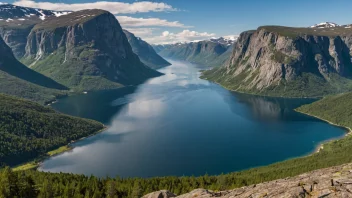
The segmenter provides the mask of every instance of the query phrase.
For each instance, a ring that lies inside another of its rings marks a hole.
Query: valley
[[[230,38],[228,39],[220,37],[222,38],[215,38],[208,40],[186,43],[182,43],[159,45],[155,45],[154,47],[156,51],[162,56],[167,58],[186,61],[197,64],[201,65],[206,68],[209,67],[215,67],[224,65],[229,58],[232,52],[234,43],[236,42],[236,38]]]

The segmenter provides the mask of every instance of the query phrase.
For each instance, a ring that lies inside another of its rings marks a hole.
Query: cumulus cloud
[[[174,33],[167,31],[162,32],[162,33],[160,36],[145,38],[146,41],[150,43],[157,44],[167,44],[181,42],[187,42],[203,40],[208,39],[215,36],[215,34],[213,33],[203,32],[199,32],[187,30],[183,30],[183,31],[178,33]]]
[[[231,40],[237,40],[239,36],[240,35],[226,35],[228,36],[223,36],[223,38]]]
[[[134,35],[142,38],[147,36],[151,36],[153,35],[153,31],[158,29],[156,28],[123,28],[130,32],[134,34],[136,34]]]
[[[186,26],[183,24],[177,21],[168,21],[163,19],[155,18],[136,18],[128,16],[116,16],[116,17],[122,26],[127,27],[139,27],[152,26],[171,27],[180,27],[184,28],[189,27],[191,26]]]
[[[131,3],[120,2],[104,1],[100,1],[88,3],[71,3],[73,4],[65,3],[39,2],[31,0],[18,0],[13,3],[15,5],[27,7],[31,7],[52,10],[65,10],[76,11],[86,9],[101,9],[106,10],[114,14],[124,14],[128,13],[131,14],[135,13],[158,12],[162,12],[175,11],[178,10],[172,7],[172,6],[165,3],[152,2],[148,1],[135,2]]]

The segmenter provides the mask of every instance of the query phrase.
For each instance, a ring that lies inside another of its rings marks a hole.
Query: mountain
[[[224,64],[229,58],[232,51],[232,46],[235,41],[222,38],[214,39],[196,42],[184,43],[180,43],[165,45],[157,45],[153,47],[160,55],[164,57],[182,60],[188,61],[190,62],[207,66],[219,66]]]
[[[248,93],[274,96],[297,97],[317,97],[352,90],[352,64],[351,60],[352,38],[352,30],[347,26],[343,26],[331,28],[297,28],[277,26],[263,26],[256,30],[243,32],[234,46],[234,49],[230,59],[225,66],[206,71],[203,74],[202,78],[210,80],[218,83],[229,89]]]
[[[10,165],[13,165],[28,161],[44,154],[49,151],[69,143],[73,140],[77,140],[81,138],[95,133],[104,128],[103,124],[91,120],[83,119],[65,115],[57,112],[50,108],[42,106],[34,102],[29,101],[6,95],[0,93],[0,162]]]
[[[28,36],[26,45],[25,54],[21,61],[29,67],[43,74],[68,87],[77,90],[94,90],[118,88],[122,86],[137,84],[144,82],[148,78],[155,77],[162,74],[144,65],[133,51],[115,16],[106,11],[94,9],[92,10],[82,10],[58,17],[51,17],[34,26]]]
[[[11,50],[0,37],[0,93],[4,93],[21,97],[25,98],[42,103],[44,103],[53,100],[58,96],[65,95],[64,90],[68,89],[66,87],[43,75],[32,70],[28,68],[17,60],[14,56]]]
[[[313,28],[329,28],[337,27],[341,26],[335,23],[329,22],[324,22],[322,23],[316,24],[310,27]]]
[[[152,46],[140,38],[135,36],[134,34],[126,30],[123,30],[126,35],[134,53],[138,55],[142,63],[143,63],[151,68],[156,69],[171,65],[171,64],[164,59],[159,55],[156,53]]]
[[[234,37],[228,38],[220,37],[218,38],[211,38],[209,41],[216,43],[222,44],[223,45],[232,46],[235,42],[238,39]]]
[[[24,7],[7,4],[0,4],[0,35],[4,40],[8,46],[12,49],[15,56],[19,59],[23,57],[25,53],[25,48],[27,41],[27,37],[34,25],[41,22],[46,19],[54,17],[58,17],[70,13],[68,12],[62,12],[30,8]]]

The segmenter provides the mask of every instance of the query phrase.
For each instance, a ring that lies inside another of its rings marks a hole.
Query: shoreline
[[[320,120],[325,122],[331,125],[342,128],[346,130],[346,134],[343,137],[339,138],[335,138],[323,141],[323,142],[318,145],[317,146],[315,150],[309,154],[301,156],[302,157],[304,157],[312,155],[316,153],[319,153],[323,148],[324,150],[324,145],[332,141],[339,140],[344,138],[350,135],[352,135],[352,129],[349,127],[340,125],[324,119],[314,115],[312,115],[308,113],[302,112],[298,110],[299,107],[295,108],[297,109],[292,109],[296,112],[313,117]],[[310,97],[290,97],[278,96],[262,95],[253,93],[243,92],[236,90],[231,89],[217,82],[213,81],[210,80],[206,78],[202,78],[202,76],[199,76],[199,78],[203,80],[207,80],[207,81],[218,85],[225,89],[235,93],[246,94],[261,97],[281,98],[296,99],[316,99],[320,100],[324,98],[324,96]]]
[[[56,149],[48,151],[45,156],[40,156],[30,161],[11,167],[12,170],[15,171],[33,170],[37,170],[40,166],[45,160],[56,156],[72,150],[75,148],[70,146],[70,145],[74,143],[85,139],[96,135],[101,133],[108,129],[109,127],[105,125],[103,125],[103,128],[96,132],[89,135],[76,140],[74,140],[63,146],[61,146]]]
[[[311,155],[315,153],[319,153],[320,151],[324,149],[324,145],[332,141],[339,140],[351,135],[352,135],[352,129],[350,127],[344,126],[334,123],[330,121],[311,114],[300,111],[298,109],[294,109],[294,111],[295,111],[302,114],[310,116],[323,121],[329,124],[337,127],[342,128],[346,130],[346,134],[343,137],[334,139],[327,140],[319,144],[315,150],[315,151],[310,154]]]
[[[267,95],[263,95],[256,93],[252,93],[236,90],[229,88],[217,82],[210,80],[206,78],[201,78],[201,76],[199,76],[200,79],[205,80],[212,83],[216,84],[229,91],[238,93],[243,94],[251,95],[261,97],[281,98],[294,99],[321,99],[325,97],[323,96],[314,96],[308,97],[310,96],[302,97],[284,96]]]

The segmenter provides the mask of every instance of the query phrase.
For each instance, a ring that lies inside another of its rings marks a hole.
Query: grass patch
[[[70,151],[72,148],[66,145],[66,146],[59,147],[59,148],[48,152],[48,154],[47,152],[48,156],[51,156],[49,157],[54,156],[60,154],[67,151]]]
[[[33,162],[29,162],[22,165],[17,166],[12,169],[14,171],[21,171],[30,170],[38,168],[39,164],[39,163],[32,161]]]

